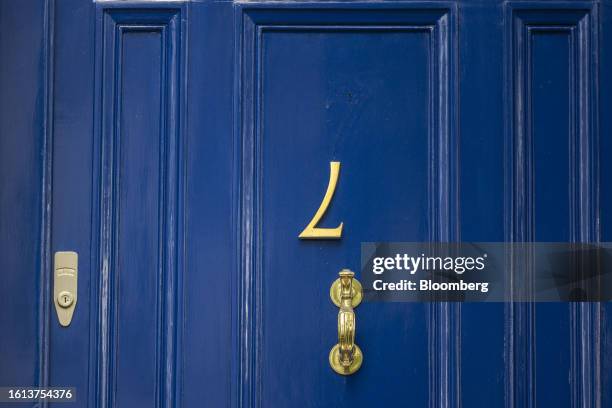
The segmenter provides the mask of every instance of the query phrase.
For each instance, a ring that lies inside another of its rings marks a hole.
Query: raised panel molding
[[[94,187],[94,235],[92,239],[95,257],[92,270],[100,274],[92,281],[92,317],[89,406],[103,408],[129,405],[127,398],[117,401],[117,364],[131,354],[130,350],[118,350],[119,323],[138,326],[139,320],[132,315],[143,307],[153,316],[155,336],[151,340],[156,353],[151,359],[155,378],[140,381],[154,391],[148,397],[156,407],[180,406],[180,356],[182,303],[183,193],[183,145],[182,138],[184,123],[183,104],[185,80],[184,70],[185,38],[182,17],[185,13],[185,6],[169,3],[128,4],[103,2],[96,5],[96,52],[94,180],[100,180]],[[120,265],[131,265],[130,253],[120,253],[126,239],[133,238],[136,233],[139,239],[155,246],[157,260],[148,260],[157,266],[151,270],[121,270]],[[134,200],[154,199],[159,203],[156,210],[142,209],[149,215],[148,222],[137,225],[138,221],[123,220],[122,209],[127,208],[134,212],[127,199]],[[121,292],[118,283],[121,274],[139,274],[154,287],[142,286],[143,293]],[[125,78],[137,78],[148,74],[151,80],[148,86],[132,86]],[[128,180],[144,171],[155,179],[146,184]],[[143,101],[138,99],[136,92],[152,92],[152,99]],[[144,170],[138,160],[129,161],[130,153],[143,155]],[[120,316],[120,303],[130,309],[130,318]],[[123,341],[130,341],[129,334],[123,334]],[[138,194],[133,191],[135,187],[143,190]],[[140,347],[132,341],[129,346]],[[138,144],[143,146],[138,154]],[[122,117],[124,110],[130,113]]]
[[[597,85],[597,5],[589,2],[578,4],[548,2],[530,3],[513,2],[507,4],[507,40],[506,45],[508,86],[506,96],[507,140],[506,147],[506,204],[505,225],[507,241],[535,241],[535,170],[533,100],[534,91],[532,81],[534,58],[533,43],[535,36],[561,35],[567,38],[569,80],[567,84],[569,120],[569,153],[568,162],[570,186],[568,200],[569,220],[558,220],[568,222],[569,239],[573,242],[595,242],[599,240],[598,172]],[[599,354],[600,308],[599,304],[572,303],[568,309],[571,328],[570,339],[571,349],[570,390],[573,406],[592,407],[600,406],[600,381]],[[535,304],[507,304],[506,312],[507,399],[507,406],[535,406],[537,385],[535,379]],[[530,268],[515,268],[507,279],[528,279],[532,277]]]
[[[265,33],[272,31],[329,32],[390,31],[428,33],[430,40],[429,72],[431,113],[428,138],[430,163],[428,168],[429,204],[429,238],[433,241],[450,241],[457,238],[457,151],[455,138],[456,118],[455,5],[448,3],[393,3],[369,4],[241,4],[237,6],[236,53],[238,63],[236,85],[237,147],[240,200],[239,215],[240,223],[238,258],[240,262],[236,279],[240,307],[235,316],[237,333],[236,338],[240,353],[235,371],[242,387],[237,391],[238,399],[232,406],[249,407],[262,407],[261,388],[259,345],[261,338],[262,282],[261,247],[260,236],[262,213],[260,202],[261,170],[261,88],[262,74],[261,51]],[[430,405],[443,407],[458,406],[460,376],[459,361],[459,305],[436,303],[430,306],[428,331],[430,360],[429,385]]]

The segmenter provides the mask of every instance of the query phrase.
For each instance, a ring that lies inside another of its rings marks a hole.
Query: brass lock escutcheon
[[[61,326],[66,327],[70,325],[73,316],[77,301],[78,261],[78,253],[71,251],[60,251],[55,253],[54,262],[54,302],[59,322]]]
[[[360,349],[355,343],[356,321],[355,314],[353,309],[361,302],[363,295],[362,285],[354,278],[354,272],[344,269],[338,273],[340,277],[332,284],[330,291],[330,296],[334,304],[340,308],[338,315],[338,343],[331,350],[329,356],[329,361],[332,368],[336,373],[343,375],[349,375],[355,373],[361,366],[363,359],[363,355]]]

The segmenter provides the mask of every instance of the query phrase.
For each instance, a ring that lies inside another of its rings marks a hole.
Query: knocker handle
[[[338,315],[338,343],[330,350],[329,361],[332,369],[339,374],[344,375],[352,374],[358,370],[362,364],[363,358],[361,350],[355,343],[356,321],[355,314],[353,308],[359,304],[362,298],[362,288],[360,284],[354,277],[354,272],[344,269],[339,273],[340,277],[331,285],[330,294],[332,300],[340,309]]]

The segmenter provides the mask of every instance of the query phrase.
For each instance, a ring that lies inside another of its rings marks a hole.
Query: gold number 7
[[[303,231],[299,234],[299,238],[304,239],[337,239],[341,237],[343,228],[343,223],[341,222],[339,226],[335,228],[320,228],[316,226],[324,215],[333,197],[339,177],[340,166],[340,162],[330,162],[330,176],[327,190],[319,208],[310,222]]]

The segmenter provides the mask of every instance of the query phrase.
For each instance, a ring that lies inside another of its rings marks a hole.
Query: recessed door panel
[[[245,116],[242,126],[245,200],[242,207],[245,232],[253,237],[252,243],[243,241],[243,253],[253,252],[244,265],[243,285],[252,289],[247,308],[256,312],[242,315],[253,325],[253,345],[246,356],[254,365],[249,392],[259,406],[341,406],[393,405],[398,397],[393,393],[407,382],[421,385],[411,390],[411,401],[424,406],[429,398],[426,378],[432,349],[427,336],[435,312],[432,306],[421,304],[362,304],[358,309],[356,342],[364,352],[364,362],[358,373],[347,379],[335,373],[327,362],[329,351],[337,341],[337,308],[329,301],[328,290],[341,268],[359,269],[360,242],[380,240],[421,241],[450,238],[453,223],[449,199],[453,186],[448,173],[454,150],[449,144],[452,137],[452,38],[449,33],[450,9],[429,10],[408,8],[387,14],[358,10],[348,19],[341,12],[320,10],[312,16],[299,10],[243,9],[244,39],[242,53],[245,63],[241,103]],[[344,222],[341,238],[334,240],[301,240],[297,237],[318,207],[326,187],[330,161],[342,163],[334,197],[319,227],[334,227]]]

